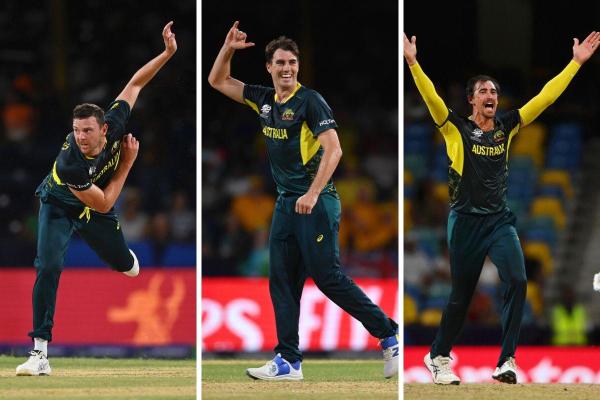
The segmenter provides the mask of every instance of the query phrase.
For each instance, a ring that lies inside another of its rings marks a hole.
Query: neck
[[[488,131],[494,128],[494,117],[489,118],[480,113],[479,114],[474,110],[471,118],[478,126],[478,127],[484,131]]]
[[[87,157],[89,157],[93,158],[99,155],[104,148],[107,142],[106,138],[104,137],[103,137],[98,147],[88,154],[83,154]]]
[[[277,102],[280,103],[285,102],[295,90],[298,85],[298,81],[291,86],[289,87],[275,87],[277,98]]]

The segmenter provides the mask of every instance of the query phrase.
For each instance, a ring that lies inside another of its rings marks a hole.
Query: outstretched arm
[[[569,64],[555,77],[548,82],[539,93],[519,110],[521,121],[521,127],[528,125],[532,122],[561,95],[577,72],[582,64],[584,64],[594,53],[600,44],[600,32],[593,31],[580,45],[578,38],[574,38],[573,53],[573,57]]]
[[[227,34],[225,41],[215,61],[208,78],[209,84],[215,89],[232,99],[240,103],[244,104],[243,93],[244,83],[230,76],[231,66],[231,60],[236,50],[243,49],[254,46],[253,42],[246,42],[247,34],[238,29],[239,21],[235,21],[232,27]]]
[[[71,192],[83,203],[88,207],[99,212],[104,213],[108,212],[113,206],[121,192],[129,172],[133,165],[139,149],[139,142],[130,134],[123,137],[121,148],[121,153],[118,167],[108,185],[103,190],[94,184],[88,189],[82,191],[78,191],[70,188]]]
[[[173,55],[177,50],[177,44],[175,38],[175,34],[171,31],[171,27],[174,21],[170,21],[163,29],[162,34],[165,46],[165,50],[146,64],[136,72],[119,95],[117,96],[116,100],[123,100],[127,102],[132,110],[142,88],[147,84],[166,63]]]
[[[432,116],[435,123],[440,126],[444,123],[448,116],[448,110],[445,104],[439,95],[438,95],[432,82],[425,74],[418,63],[416,57],[417,50],[416,47],[416,37],[412,36],[410,42],[405,33],[404,35],[404,56],[409,67],[416,85]]]

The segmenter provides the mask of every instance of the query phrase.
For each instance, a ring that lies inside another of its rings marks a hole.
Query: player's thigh
[[[303,261],[308,273],[317,282],[328,277],[333,272],[340,267],[338,235],[341,210],[339,199],[331,195],[321,195],[315,206],[310,214],[296,216],[296,236],[298,240]]]
[[[510,224],[504,224],[494,233],[493,241],[490,247],[489,254],[490,258],[498,269],[499,275],[502,281],[507,282],[513,282],[518,281],[522,282],[526,281],[526,277],[523,252],[518,236],[517,232],[514,226]]]
[[[122,232],[117,216],[113,214],[99,214],[93,213],[89,221],[84,221],[77,227],[77,231],[85,242],[97,253],[99,257],[113,269],[119,271],[126,271],[132,268],[133,262],[133,258],[130,252]]]
[[[297,241],[293,234],[293,223],[292,216],[285,211],[276,206],[273,214],[269,240],[269,246],[270,264],[269,273],[272,280],[286,280],[300,279],[302,266],[300,251]]]
[[[37,268],[45,268],[62,270],[65,256],[74,227],[72,222],[66,210],[52,204],[41,202],[40,206],[38,222],[37,247],[37,253],[35,263]]]
[[[482,228],[483,224],[481,223],[482,217],[478,217],[467,215],[462,215],[455,212],[451,212],[448,222],[448,241],[451,273],[453,284],[458,285],[465,284],[471,286],[478,280],[487,252],[486,243],[488,232]]]

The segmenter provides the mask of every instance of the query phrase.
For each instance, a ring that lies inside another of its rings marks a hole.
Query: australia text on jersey
[[[503,143],[498,146],[486,146],[474,144],[473,143],[472,152],[477,155],[490,156],[496,156],[504,153],[505,152],[505,148],[504,143]]]
[[[287,129],[283,128],[276,128],[265,126],[262,131],[264,135],[270,138],[283,140],[284,139],[288,139]]]

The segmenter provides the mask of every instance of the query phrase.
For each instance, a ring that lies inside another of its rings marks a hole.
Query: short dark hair
[[[95,117],[99,125],[101,126],[105,123],[104,114],[104,110],[100,107],[94,104],[86,103],[78,105],[73,109],[73,119],[83,119],[91,117]]]
[[[291,39],[284,36],[281,36],[275,39],[274,39],[268,43],[265,49],[265,57],[267,62],[270,63],[272,60],[274,53],[278,49],[292,52],[298,59],[300,52],[298,46],[295,41]]]
[[[472,97],[474,93],[475,86],[477,82],[482,82],[491,81],[494,85],[496,89],[497,94],[500,95],[500,86],[497,80],[490,76],[486,75],[478,75],[469,79],[466,85],[466,92],[467,98]]]

